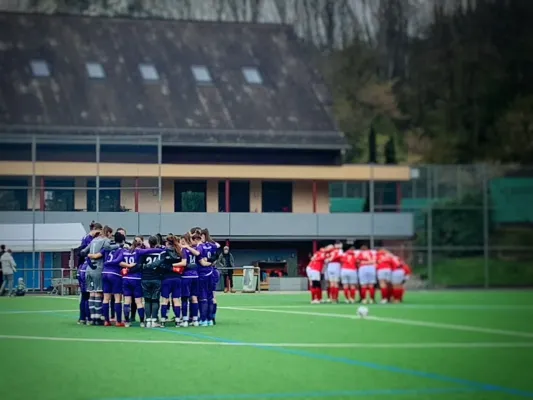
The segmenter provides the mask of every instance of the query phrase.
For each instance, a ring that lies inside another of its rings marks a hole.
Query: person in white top
[[[7,286],[9,296],[13,296],[15,292],[14,289],[14,274],[17,270],[16,269],[16,264],[13,258],[11,250],[8,250],[0,257],[0,261],[2,265],[3,282],[0,288],[0,295],[3,294],[4,290]]]

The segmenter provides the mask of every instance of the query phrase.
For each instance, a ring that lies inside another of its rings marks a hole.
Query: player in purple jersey
[[[150,248],[141,248],[139,242],[134,243],[136,247],[132,251],[124,253],[128,267],[122,270],[124,284],[123,289],[127,305],[131,304],[132,297],[134,297],[141,322],[141,327],[150,327],[155,326],[152,320],[153,303],[156,299],[146,297],[143,292],[143,278],[147,278],[143,272],[143,264],[149,264],[158,259],[160,254],[165,250],[161,248],[157,248],[157,240],[153,235],[148,240]],[[129,307],[125,307],[125,315],[128,315]],[[157,309],[159,305],[159,294],[157,300]],[[145,298],[145,303],[141,302],[143,297]],[[146,321],[145,318],[145,306],[147,307],[146,312]],[[125,326],[129,326],[128,322]]]
[[[78,257],[78,268],[86,261],[86,257],[80,252],[87,247],[92,241],[95,237],[99,236],[102,230],[102,225],[93,221],[90,225],[90,232],[85,236],[81,240],[81,244],[78,249],[80,253]]]
[[[200,326],[213,326],[212,315],[213,294],[212,290],[212,283],[213,265],[217,258],[217,252],[220,245],[213,241],[207,229],[201,230],[200,242],[197,247],[200,254],[197,258],[198,268],[198,292],[200,311]]]
[[[192,240],[202,239],[199,237],[191,237],[190,233],[188,232],[181,237],[182,256],[186,261],[186,268],[182,275],[182,327],[186,327],[190,324],[187,317],[190,311],[191,321],[193,326],[198,326],[198,300],[197,296],[198,292],[198,274],[196,260],[196,258],[200,253],[193,247]],[[189,301],[190,303],[190,310],[188,308]]]
[[[135,246],[135,248],[146,248],[144,238],[143,236],[136,236],[134,239],[132,246]],[[131,322],[135,322],[135,316],[137,312],[137,304],[138,306],[137,300],[131,303],[130,313],[128,313],[128,317],[130,318]],[[141,306],[143,309],[143,322],[144,320],[144,309],[142,305],[142,295],[140,301]],[[141,290],[142,293],[142,287],[140,290]]]
[[[80,312],[78,324],[88,324],[90,316],[89,307],[89,293],[86,286],[86,271],[88,267],[88,262],[89,261],[85,260],[78,269],[77,275],[80,291],[80,305],[79,303]]]
[[[121,269],[127,265],[124,259],[123,253],[124,251],[123,247],[125,240],[125,236],[121,233],[117,231],[114,236],[114,242],[120,246],[118,249],[110,250],[104,250],[103,254],[104,264],[102,273],[103,287],[104,294],[102,311],[103,309],[104,323],[105,326],[111,326],[110,317],[110,306],[111,298],[114,297],[114,304],[111,305],[114,309],[116,317],[116,327],[122,327],[126,326],[122,322],[122,280]]]
[[[167,320],[168,309],[170,301],[170,296],[172,296],[172,303],[176,327],[181,325],[181,276],[186,265],[186,259],[182,257],[182,251],[177,238],[172,235],[168,235],[165,241],[165,253],[172,265],[173,269],[167,269],[163,276],[161,291],[161,323],[163,327]]]

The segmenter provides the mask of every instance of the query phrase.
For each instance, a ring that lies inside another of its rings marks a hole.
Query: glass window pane
[[[204,66],[193,66],[191,67],[195,80],[200,83],[208,83],[212,82],[212,79],[208,69]]]
[[[256,67],[244,67],[243,69],[242,67],[242,72],[247,83],[252,84],[262,84],[263,82],[262,78],[260,73]]]

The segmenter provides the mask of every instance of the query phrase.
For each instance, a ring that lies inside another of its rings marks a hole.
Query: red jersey
[[[395,256],[389,253],[385,252],[378,252],[376,258],[376,263],[377,270],[390,269],[394,268],[392,267],[393,259]]]
[[[361,250],[359,254],[358,261],[359,267],[367,265],[376,265],[376,257],[377,255],[375,250]]]
[[[309,268],[316,271],[322,272],[323,266],[324,268],[324,263],[327,257],[327,253],[322,251],[319,251],[315,253],[311,259],[309,264]]]
[[[342,249],[337,249],[335,248],[328,253],[328,259],[330,263],[341,263],[342,261],[343,252]]]
[[[342,269],[353,270],[357,270],[358,253],[357,252],[352,250],[352,251],[349,250],[342,255],[341,260],[342,265]]]

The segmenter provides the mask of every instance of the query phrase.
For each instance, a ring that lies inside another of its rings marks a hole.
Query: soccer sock
[[[102,313],[106,322],[109,322],[110,318],[109,312],[110,310],[110,304],[108,303],[103,303],[102,308]]]
[[[85,321],[86,317],[85,312],[85,302],[83,298],[80,299],[79,308],[79,320],[81,321]]]
[[[182,298],[182,320],[184,321],[188,321],[188,298]]]
[[[101,320],[102,314],[102,306],[103,302],[101,297],[97,297],[95,300],[95,319],[97,320]]]
[[[346,300],[350,300],[351,299],[351,295],[350,290],[348,287],[344,287],[343,292],[344,290],[344,295],[346,299]]]
[[[207,319],[208,308],[208,304],[206,299],[202,299],[199,303],[200,321],[206,321]]]
[[[329,285],[327,288],[327,298],[330,299],[331,299],[331,288]]]
[[[130,322],[130,318],[131,306],[130,304],[124,304],[124,316],[125,322]]]
[[[178,321],[180,321],[181,311],[181,306],[173,306],[173,311],[175,316],[175,320]]]
[[[215,319],[216,318],[217,308],[217,303],[213,303],[212,319]]]
[[[120,303],[115,302],[114,309],[115,316],[118,323],[122,323],[122,304]]]
[[[399,291],[399,300],[402,301],[403,301],[403,297],[405,292],[404,288],[400,288]]]
[[[95,309],[94,298],[92,297],[90,297],[88,301],[89,313],[89,318],[92,320],[96,318],[95,315]]]
[[[192,303],[190,304],[191,308],[191,316],[193,321],[197,321],[198,319],[199,304],[197,303]]]
[[[212,321],[213,319],[213,310],[214,306],[213,299],[208,299],[207,302],[207,319],[208,321]]]
[[[147,319],[150,319],[151,317],[152,304],[152,300],[147,298],[145,298],[145,302],[144,303],[145,307],[145,311]]]
[[[152,310],[151,315],[153,323],[154,322],[158,320],[158,316],[160,304],[158,300],[153,300],[152,305]]]
[[[393,297],[395,301],[399,301],[400,299],[400,289],[398,288],[393,288]]]
[[[311,287],[310,288],[311,298],[313,302],[315,299],[315,297],[316,293],[315,288]]]
[[[356,298],[356,294],[357,290],[355,288],[351,288],[353,289],[350,289],[350,295],[353,300],[357,299]]]
[[[375,288],[373,285],[370,289],[370,296],[372,300],[375,300]]]
[[[114,319],[116,315],[115,314],[115,301],[114,297],[112,297],[110,303],[110,315],[111,319]]]
[[[135,320],[135,315],[137,311],[137,305],[134,301],[131,305],[131,314],[130,316],[131,320]]]
[[[161,304],[161,317],[164,321],[165,320],[167,319],[168,309],[169,306],[167,304],[163,304],[162,306]]]
[[[379,290],[381,290],[381,294],[382,300],[387,300],[388,298],[388,289],[387,287],[383,287]]]
[[[145,308],[143,307],[139,307],[141,308],[137,308],[137,312],[139,316],[140,322],[144,322],[145,320]]]
[[[366,287],[362,287],[360,290],[361,292],[361,299],[364,300],[367,298],[368,289]]]

